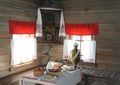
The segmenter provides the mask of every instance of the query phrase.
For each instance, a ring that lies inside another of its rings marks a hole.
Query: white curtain
[[[92,40],[94,41],[82,41],[81,44],[81,56],[82,54],[81,59],[85,62],[90,62],[95,63],[95,58],[96,54],[95,56],[96,52],[96,41]]]
[[[79,43],[78,44],[78,49],[80,49],[80,43],[76,41],[74,40],[66,40],[68,39],[64,40],[64,45],[63,50],[64,48],[63,55],[63,59],[65,60],[69,58],[70,52],[74,47],[75,46],[73,46],[75,42]]]
[[[69,53],[70,52],[68,46],[69,48],[69,42],[68,44],[69,40],[64,40],[64,44],[63,47],[64,45],[63,50],[63,58],[64,60],[68,59]]]
[[[11,40],[11,65],[15,65],[23,63],[34,60],[35,59],[37,59],[37,43],[36,38],[31,37],[33,38],[27,37],[25,36],[27,35],[21,35],[23,36],[19,35],[17,35],[12,39]]]
[[[79,42],[81,41],[76,42],[79,44],[78,49],[80,49],[80,52],[82,56],[81,55],[81,60],[83,60],[83,62],[88,62],[95,63],[95,58],[96,54],[95,56],[96,52],[96,41],[87,40],[83,41]],[[73,40],[64,40],[64,45],[63,50],[64,48],[63,55],[63,59],[68,59],[68,57],[70,53],[70,52],[73,48],[73,44],[77,41]]]

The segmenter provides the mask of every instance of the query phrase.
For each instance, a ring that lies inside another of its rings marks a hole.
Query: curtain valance
[[[99,34],[98,28],[98,24],[97,23],[87,24],[72,24],[66,23],[65,26],[66,30],[66,34],[69,35],[77,35],[81,36],[86,35],[95,35]]]
[[[28,22],[20,21],[10,20],[9,23],[9,33],[12,34],[35,34],[36,32],[36,23],[34,22]]]

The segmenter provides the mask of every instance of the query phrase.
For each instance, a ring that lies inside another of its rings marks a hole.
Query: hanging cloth
[[[61,12],[60,25],[59,36],[66,36],[65,29],[65,25],[64,20],[63,9]]]
[[[36,37],[42,37],[42,18],[40,8],[38,8],[37,18],[36,25]]]

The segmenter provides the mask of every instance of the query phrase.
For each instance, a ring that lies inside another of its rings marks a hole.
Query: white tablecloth
[[[19,84],[20,85],[35,85],[37,83],[45,85],[76,85],[79,81],[80,83],[81,77],[80,79],[81,76],[80,69],[75,69],[77,70],[71,71],[62,72],[58,74],[60,76],[56,78],[49,78],[44,75],[40,77],[37,77],[32,74],[26,75],[21,78],[20,77]]]

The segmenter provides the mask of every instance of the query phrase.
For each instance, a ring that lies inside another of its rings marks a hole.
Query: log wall
[[[100,34],[96,37],[97,45],[96,63],[98,68],[115,71],[120,71],[119,64],[120,66],[120,61],[119,63],[120,57],[119,53],[120,51],[120,40],[119,36],[120,32],[120,16],[119,18],[120,12],[120,0],[74,0],[61,0],[61,6],[62,6],[64,10],[65,22],[68,23],[98,23],[99,25],[99,30]],[[19,68],[13,69],[12,72],[9,72],[10,62],[10,44],[11,36],[9,33],[9,21],[10,19],[14,20],[25,21],[35,21],[36,19],[36,10],[37,6],[35,0],[0,0],[0,77],[2,77],[13,73],[18,72],[26,68],[24,65],[21,70],[21,68]],[[49,43],[38,43],[38,61],[33,63],[32,64],[27,66],[27,67],[28,68],[36,66],[42,64],[46,63],[46,61],[48,58],[43,55],[42,52],[43,52],[45,48]],[[56,60],[62,60],[63,50],[63,44],[51,43],[50,43],[53,47],[50,51],[50,55]]]
[[[9,68],[11,67],[10,64],[10,60],[11,56],[10,51],[10,45],[11,35],[9,33],[9,20],[27,21],[28,21],[32,22],[36,20],[36,5],[34,1],[35,0],[0,0],[0,77],[4,77],[5,76],[13,73],[18,72],[24,69],[25,70],[26,66],[28,69],[30,66],[27,65],[21,68],[11,69],[14,71],[9,72]],[[33,63],[32,62],[31,67],[36,65],[37,65],[37,63]]]
[[[0,0],[0,78],[13,74],[19,72],[32,68],[37,67],[35,66],[45,65],[47,63],[48,57],[49,56],[43,55],[44,54],[42,52],[47,49],[46,48],[49,44],[52,45],[52,48],[49,53],[50,53],[50,54],[54,60],[62,60],[63,51],[62,48],[63,50],[63,45],[59,43],[60,44],[54,43],[38,43],[37,49],[38,59],[36,61],[30,64],[25,65],[18,67],[13,68],[13,66],[11,69],[10,61],[11,57],[11,51],[10,47],[11,35],[9,33],[9,20],[13,20],[24,21],[32,22],[36,21],[37,9],[38,5],[36,1],[38,0],[17,0],[19,1],[15,0]],[[10,69],[12,70],[10,71],[9,71]]]

